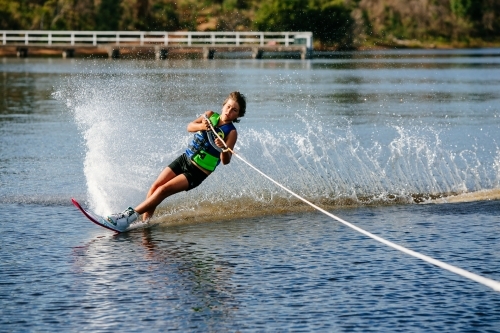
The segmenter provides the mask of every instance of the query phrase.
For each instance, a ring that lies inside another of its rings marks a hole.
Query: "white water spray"
[[[447,130],[437,130],[430,126],[388,125],[377,133],[370,133],[343,117],[319,115],[314,106],[302,95],[280,102],[285,104],[282,113],[271,113],[266,103],[256,108],[249,97],[249,112],[238,126],[239,137],[236,148],[239,153],[264,172],[309,200],[337,204],[412,202],[435,196],[494,188],[499,186],[498,149],[496,155],[483,154],[481,145],[452,147],[443,143]],[[75,77],[55,96],[67,101],[68,108],[72,110],[82,135],[85,152],[84,172],[86,177],[89,207],[101,214],[120,211],[143,200],[148,188],[159,172],[184,150],[191,136],[185,129],[188,122],[207,109],[220,110],[220,103],[230,90],[228,86],[216,87],[222,92],[214,94],[213,87],[202,82],[216,82],[222,78],[208,71],[187,70],[183,68],[163,68],[140,66],[135,64],[92,69],[96,72]],[[218,197],[228,197],[268,203],[288,196],[241,165],[232,163],[228,166],[221,167],[197,189],[168,199],[165,203],[175,207],[181,202],[183,209],[195,209],[200,201],[216,202]],[[259,96],[257,91],[247,91],[247,96]],[[268,120],[270,113],[279,121]],[[303,103],[306,110],[300,108]]]

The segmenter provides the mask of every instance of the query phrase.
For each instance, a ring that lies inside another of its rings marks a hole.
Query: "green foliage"
[[[415,0],[363,0],[355,5],[353,12],[359,11],[359,20],[357,24],[361,23],[364,28],[365,36],[375,40],[393,41],[398,39],[407,45],[411,40],[452,43],[456,41],[468,43],[473,39],[480,39],[489,38],[498,40],[500,36],[499,22],[500,14],[500,1],[496,0],[431,0],[427,1]]]
[[[177,15],[175,4],[171,3],[161,3],[159,2],[154,4],[151,8],[151,12],[150,16],[151,20],[151,23],[148,30],[155,31],[170,31],[178,29],[180,25],[178,14]]]
[[[255,26],[258,30],[269,31],[293,31],[308,30],[311,24],[309,23],[311,10],[308,6],[308,0],[269,0],[264,2],[255,15]]]
[[[119,29],[120,18],[122,11],[119,3],[115,0],[102,0],[96,11],[96,22],[95,26],[96,30],[111,31]]]
[[[342,48],[347,48],[351,47],[353,36],[353,26],[354,22],[351,17],[351,10],[345,6],[341,1],[331,2],[327,3],[316,9],[314,19],[309,22],[313,23],[310,30],[313,32],[315,37],[326,43],[337,43]]]
[[[472,4],[471,0],[450,0],[450,7],[453,13],[458,17],[467,17],[471,8]]]
[[[237,0],[224,0],[222,3],[222,7],[224,11],[231,11],[237,8]]]
[[[19,5],[17,2],[13,2],[8,0],[0,0],[0,18],[1,16],[0,25],[0,29],[10,29],[14,30],[23,28],[20,23],[20,16]]]
[[[475,38],[500,39],[500,0],[326,0],[0,0],[0,29],[101,30],[149,30],[153,31],[198,30],[215,30],[312,31],[315,40],[323,45],[348,48],[362,40],[405,40],[465,41]]]
[[[270,31],[313,31],[314,37],[326,43],[337,43],[345,47],[349,47],[352,40],[352,26],[353,22],[350,16],[350,9],[345,6],[342,1],[319,1],[297,0],[271,0],[264,3],[257,11],[255,15],[255,27],[257,30]]]

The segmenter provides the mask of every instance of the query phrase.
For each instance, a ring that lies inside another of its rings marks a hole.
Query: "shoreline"
[[[332,47],[326,48],[315,48],[312,52],[312,58],[322,58],[332,56],[336,54],[347,53],[378,51],[397,51],[434,50],[438,51],[453,50],[492,49],[496,49],[500,48],[500,44],[467,46],[459,47],[448,45],[414,47],[379,43],[372,45],[366,45],[350,49],[341,49]],[[42,48],[30,50],[29,56],[19,56],[15,47],[0,47],[0,58],[74,58],[105,59],[109,58],[108,54],[99,51],[95,52],[88,50],[76,48],[71,56],[62,55],[61,50],[56,49]],[[133,59],[140,60],[155,59],[155,52],[127,52],[119,58],[130,60]],[[236,55],[231,52],[218,52],[216,58],[220,60],[225,59],[252,59],[252,52],[239,52]],[[173,52],[169,54],[168,59],[174,60],[191,59],[203,59],[203,56],[190,52]],[[283,52],[281,56],[271,53],[262,58],[271,59],[279,58],[284,59],[301,59],[299,54],[291,52]]]
[[[491,39],[471,38],[461,41],[401,39],[390,36],[384,39],[371,37],[354,39],[348,47],[337,44],[325,44],[319,40],[313,41],[311,49],[304,50],[297,52],[297,48],[289,50],[284,50],[278,47],[274,49],[267,47],[260,51],[260,56],[255,56],[255,47],[251,45],[244,45],[237,49],[230,47],[213,49],[211,57],[205,55],[205,48],[199,48],[177,46],[169,47],[158,54],[158,45],[153,44],[144,46],[133,43],[128,43],[117,45],[110,44],[93,46],[83,45],[28,45],[8,44],[0,45],[0,57],[11,57],[24,58],[29,57],[40,58],[113,58],[136,59],[195,59],[202,58],[213,59],[215,54],[218,59],[237,58],[252,58],[261,59],[265,52],[265,58],[273,58],[294,59],[298,57],[303,59],[328,57],[338,53],[395,50],[454,50],[477,49],[493,49],[500,48],[500,39]]]
[[[478,39],[474,39],[464,42],[457,42],[459,41],[451,42],[430,41],[410,40],[403,40],[395,38],[384,40],[367,40],[363,43],[359,43],[356,47],[344,49],[337,46],[323,46],[319,43],[313,46],[315,51],[327,51],[331,52],[336,51],[363,51],[380,50],[403,49],[431,49],[442,50],[467,49],[500,48],[500,40],[488,41]]]

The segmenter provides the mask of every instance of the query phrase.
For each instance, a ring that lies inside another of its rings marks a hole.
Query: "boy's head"
[[[239,111],[238,118],[242,117],[245,115],[246,109],[246,100],[244,95],[237,91],[235,91],[230,93],[228,97],[224,100],[223,106],[226,104],[229,99],[231,99],[239,104]],[[237,119],[232,122],[239,122],[239,119]]]

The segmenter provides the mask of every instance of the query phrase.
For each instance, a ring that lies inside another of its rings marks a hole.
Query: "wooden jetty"
[[[148,57],[153,56],[157,59],[166,59],[170,56],[192,54],[196,54],[206,59],[213,59],[216,52],[251,52],[252,59],[262,59],[264,52],[298,53],[302,59],[311,59],[313,50],[312,32],[189,32],[185,31],[167,32],[121,31],[60,31],[38,30],[0,30],[0,54],[13,54],[23,58],[32,55],[60,55],[64,58],[78,56],[106,56],[112,58],[119,58],[123,56],[135,57],[140,56]]]

